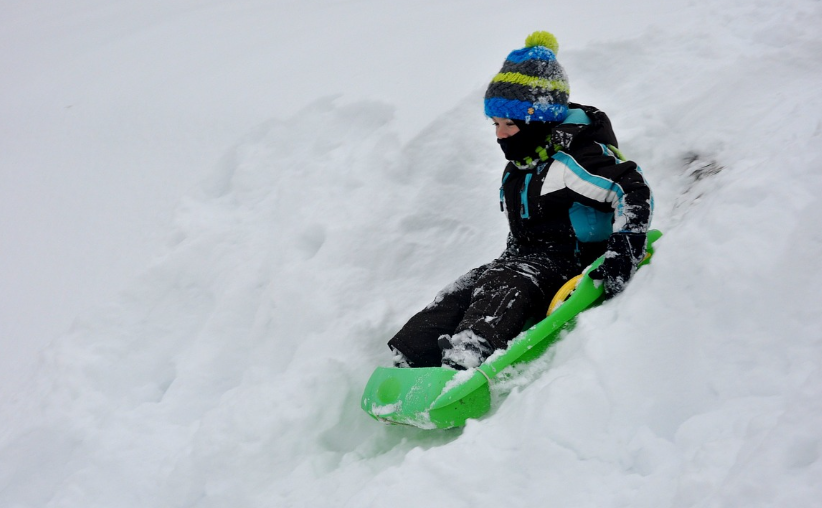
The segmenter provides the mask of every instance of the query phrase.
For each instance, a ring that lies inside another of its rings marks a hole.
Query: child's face
[[[493,123],[495,127],[496,131],[496,136],[498,139],[502,139],[510,137],[519,132],[519,128],[511,119],[498,117],[492,117]]]

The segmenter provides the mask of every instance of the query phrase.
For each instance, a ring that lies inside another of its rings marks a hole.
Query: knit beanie
[[[557,60],[558,44],[553,34],[543,31],[537,31],[527,37],[524,48],[512,51],[506,59],[500,71],[492,80],[485,95],[485,114],[490,117],[510,118],[524,121],[555,122],[562,122],[568,116],[568,98],[570,90],[566,73]]]

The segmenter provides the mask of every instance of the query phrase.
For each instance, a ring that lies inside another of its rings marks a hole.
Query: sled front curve
[[[425,429],[462,427],[469,418],[479,418],[491,409],[490,381],[510,365],[535,359],[559,339],[561,330],[581,312],[597,303],[602,295],[604,289],[586,274],[600,265],[604,257],[600,257],[586,269],[570,296],[560,304],[553,304],[549,315],[514,339],[506,350],[498,350],[476,369],[461,371],[440,367],[414,368],[396,368],[380,367],[373,373],[366,386],[361,402],[362,408],[375,419],[388,423],[409,425]],[[648,252],[641,266],[647,263],[653,253],[653,243],[662,236],[661,232],[654,230],[648,232]]]
[[[403,424],[427,429],[459,427],[464,425],[466,420],[486,413],[490,408],[490,393],[486,384],[485,389],[462,394],[453,404],[433,404],[441,395],[451,391],[444,388],[460,373],[454,370],[440,367],[416,368],[397,368],[379,367],[372,375],[366,386],[362,401],[362,408],[375,419],[388,423]]]

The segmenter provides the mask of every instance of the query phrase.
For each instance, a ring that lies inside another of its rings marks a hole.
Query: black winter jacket
[[[596,108],[571,103],[569,117],[552,131],[551,139],[553,146],[535,163],[523,168],[509,162],[504,171],[500,193],[500,207],[506,212],[510,228],[507,247],[503,257],[532,257],[560,253],[581,254],[585,265],[604,252],[607,239],[614,232],[646,233],[651,219],[652,205],[651,191],[636,163],[624,159],[618,149],[617,140],[607,116]]]

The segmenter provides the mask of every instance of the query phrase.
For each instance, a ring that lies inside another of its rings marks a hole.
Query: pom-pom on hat
[[[498,117],[516,119],[525,121],[560,122],[568,116],[568,99],[570,90],[566,73],[557,60],[558,44],[553,34],[543,31],[537,31],[527,37],[524,48],[512,51],[506,59],[500,71],[492,80],[485,95],[485,114],[490,117]]]

